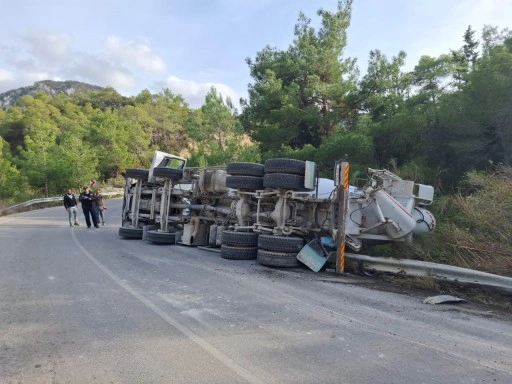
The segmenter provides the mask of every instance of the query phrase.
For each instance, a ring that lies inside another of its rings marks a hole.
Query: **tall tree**
[[[25,96],[21,98],[19,103],[24,112],[24,116],[23,123],[25,127],[24,146],[20,148],[21,160],[21,168],[24,170],[30,184],[46,196],[51,192],[51,186],[52,162],[54,158],[54,154],[57,143],[56,140],[60,130],[53,119],[61,113],[56,108],[49,104],[49,96],[41,93],[34,98],[30,96]]]
[[[205,98],[205,102],[193,121],[189,124],[188,134],[192,140],[191,157],[191,164],[200,166],[211,165],[219,165],[226,164],[233,161],[258,161],[259,155],[253,143],[245,136],[240,123],[236,115],[236,111],[230,99],[224,100],[221,94],[218,94],[216,89],[213,86]]]
[[[492,164],[503,163],[510,164],[512,160],[512,109],[509,104],[512,99],[512,40],[491,38],[488,36],[484,38],[485,49],[475,68],[467,76],[467,84],[460,90],[442,97],[436,108],[436,121],[428,129],[431,139],[425,148],[429,164],[444,169],[443,176],[445,184],[452,184],[470,170],[485,170]]]
[[[70,132],[61,137],[60,143],[55,149],[54,155],[52,157],[48,173],[51,183],[51,193],[63,193],[68,188],[79,188],[91,179],[98,179],[98,165],[100,157],[97,155],[97,151],[89,144],[85,142],[78,136]],[[101,151],[101,148],[97,148],[99,153],[108,151]]]
[[[14,198],[22,194],[25,190],[26,184],[24,179],[19,170],[12,164],[11,159],[9,145],[1,136],[0,139],[0,198],[1,200]]]
[[[406,53],[401,51],[389,61],[379,50],[371,50],[370,54],[367,73],[362,79],[359,85],[359,97],[362,101],[362,107],[365,112],[370,114],[374,122],[377,122],[391,117],[401,109],[407,96],[409,96],[412,80],[412,74],[401,71],[405,63]]]
[[[464,58],[468,64],[469,71],[475,69],[478,57],[478,50],[479,42],[474,38],[475,32],[469,25],[467,29],[464,34],[464,39],[463,52]]]
[[[150,138],[150,145],[154,149],[176,154],[180,154],[186,146],[187,140],[186,129],[190,111],[182,96],[173,94],[169,89],[165,89],[158,94],[151,94],[147,91],[144,91],[135,98],[136,102],[135,108],[144,110],[144,112],[138,113],[139,118],[143,118],[142,127],[146,133]]]
[[[230,99],[224,100],[222,95],[218,94],[214,86],[212,87],[205,98],[205,102],[201,108],[202,116],[202,123],[199,128],[195,133],[195,137],[198,141],[202,141],[207,143],[216,142],[219,150],[225,151],[226,141],[230,136],[239,135],[243,132],[239,122],[235,117],[233,104]]]
[[[502,46],[506,40],[512,37],[512,32],[508,28],[502,29],[500,32],[496,26],[485,25],[482,32],[482,56],[486,56],[490,54],[494,48]]]
[[[283,144],[298,148],[308,144],[319,145],[323,138],[331,134],[343,126],[343,120],[349,118],[355,109],[349,102],[349,96],[355,89],[355,77],[354,60],[342,59],[347,40],[346,31],[350,23],[351,13],[351,1],[338,1],[337,12],[332,13],[322,9],[316,13],[321,17],[321,29],[317,32],[310,26],[311,20],[301,13],[295,28],[295,39],[287,51],[279,51],[273,48],[267,47],[257,54],[255,59],[247,59],[251,75],[256,83],[249,85],[249,100],[241,100],[242,110],[241,122],[248,133],[256,140],[260,142],[263,150],[277,149]]]
[[[460,87],[466,84],[468,74],[476,68],[478,57],[478,51],[479,41],[474,39],[475,32],[469,25],[463,36],[464,44],[462,48],[456,51],[451,51],[454,65],[454,77],[459,87]]]
[[[512,36],[504,41],[501,46],[497,46],[489,52],[489,54],[480,60],[477,70],[473,71],[470,76],[470,85],[464,94],[463,101],[463,113],[460,117],[460,122],[465,128],[466,133],[460,139],[464,140],[468,128],[472,129],[478,139],[479,146],[473,146],[471,155],[475,155],[475,151],[480,154],[479,158],[485,161],[503,162],[507,164],[512,164],[512,107],[511,103],[512,97]]]
[[[436,104],[441,96],[450,88],[452,84],[449,80],[449,76],[452,72],[452,58],[448,55],[442,55],[436,58],[429,56],[422,56],[414,69],[413,74],[414,77],[413,84],[418,87],[418,91],[416,99],[432,106]]]

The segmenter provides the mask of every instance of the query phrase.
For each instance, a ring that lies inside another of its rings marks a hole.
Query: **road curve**
[[[85,227],[82,213],[80,227],[69,227],[63,206],[0,218],[0,383],[374,383],[512,383],[512,322],[471,311],[471,303],[460,306],[431,306],[414,297],[364,288],[357,277],[316,274],[304,268],[287,270],[267,268],[253,261],[222,260],[218,253],[185,246],[163,246],[119,238],[121,200],[108,200],[107,225],[98,229]]]

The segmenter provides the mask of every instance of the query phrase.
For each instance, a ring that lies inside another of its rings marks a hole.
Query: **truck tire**
[[[141,228],[127,227],[120,227],[118,232],[119,236],[128,239],[142,239],[143,233],[143,229]]]
[[[174,245],[176,242],[176,233],[174,232],[164,232],[156,230],[152,230],[147,232],[147,241],[157,244]]]
[[[222,244],[233,246],[242,247],[258,247],[258,238],[259,234],[254,232],[240,232],[228,230],[222,231]]]
[[[227,176],[226,179],[225,185],[229,188],[245,190],[260,190],[264,189],[263,184],[263,178],[261,177],[235,175],[237,176]]]
[[[295,159],[279,158],[275,158],[266,160],[264,168],[265,173],[282,173],[299,175],[304,176],[305,174],[305,161]]]
[[[310,189],[304,187],[304,183],[305,179],[304,176],[296,175],[292,174],[278,173],[271,173],[269,174],[265,174],[263,180],[263,184],[265,188],[276,188],[292,190],[299,191],[306,191]]]
[[[279,252],[283,252],[288,253],[293,252],[297,253],[301,250],[304,245],[304,240],[299,237],[282,236],[268,235],[260,235],[258,238],[258,247],[265,250]]]
[[[227,174],[232,175],[238,175],[253,176],[262,177],[264,174],[264,165],[259,163],[239,162],[234,162],[232,163],[228,163],[226,169]]]
[[[157,167],[153,169],[153,176],[161,178],[177,180],[179,180],[183,178],[183,170],[179,169],[161,167]]]
[[[261,264],[266,266],[275,267],[286,267],[288,268],[293,267],[297,267],[301,265],[300,261],[296,257],[297,253],[276,252],[260,249],[259,249],[257,253],[257,261]]]
[[[149,176],[149,171],[146,169],[127,169],[125,173],[125,177],[128,178],[138,179],[143,180],[147,180]]]
[[[236,247],[228,245],[222,244],[221,247],[221,257],[225,259],[236,260],[252,260],[256,259],[257,255],[258,249],[257,247]]]

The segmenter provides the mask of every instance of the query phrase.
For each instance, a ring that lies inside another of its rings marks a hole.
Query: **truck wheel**
[[[232,175],[238,175],[253,176],[262,177],[264,174],[264,166],[263,164],[244,162],[236,162],[232,163],[228,163],[226,169],[227,174]]]
[[[236,247],[228,245],[222,244],[221,247],[221,257],[225,259],[236,260],[252,260],[256,259],[257,255],[258,249],[257,247]]]
[[[264,168],[265,173],[279,173],[294,174],[304,176],[305,174],[305,161],[295,159],[279,158],[275,158],[266,160]]]
[[[143,180],[147,180],[149,176],[149,171],[146,169],[127,169],[125,173],[125,177],[127,178],[131,178]]]
[[[147,232],[147,241],[157,244],[173,245],[176,243],[175,239],[176,233],[172,232],[164,232],[156,230],[152,230]]]
[[[260,190],[264,189],[263,184],[263,177],[247,176],[241,176],[237,175],[235,176],[227,176],[226,179],[225,185],[229,188],[247,190]]]
[[[183,170],[179,169],[160,167],[158,167],[153,169],[153,176],[161,178],[171,179],[175,180],[179,180],[183,178]]]
[[[310,190],[304,187],[304,176],[290,174],[280,173],[272,173],[268,174],[265,174],[263,178],[263,184],[265,188],[276,188],[293,190],[300,191],[305,191]]]
[[[279,252],[286,252],[288,253],[293,252],[298,253],[302,248],[304,244],[304,240],[299,237],[280,236],[270,235],[260,235],[258,238],[258,247],[265,250]]]
[[[257,261],[261,264],[266,266],[275,267],[297,267],[301,265],[299,261],[296,257],[297,253],[276,252],[260,249],[259,249],[257,253]]]
[[[143,229],[141,228],[127,227],[120,227],[118,233],[120,237],[123,237],[129,239],[142,239],[143,233]]]
[[[242,247],[258,247],[258,239],[259,233],[251,232],[239,232],[228,230],[222,231],[222,244],[233,246]]]

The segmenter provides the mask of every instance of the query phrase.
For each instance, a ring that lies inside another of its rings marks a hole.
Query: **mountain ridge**
[[[32,96],[41,91],[49,94],[53,96],[63,93],[70,95],[74,93],[81,92],[100,91],[106,88],[95,85],[72,80],[61,81],[47,80],[43,80],[34,83],[32,86],[21,87],[16,89],[10,90],[0,94],[0,108],[6,109],[15,106],[20,98],[26,95],[30,95]]]

